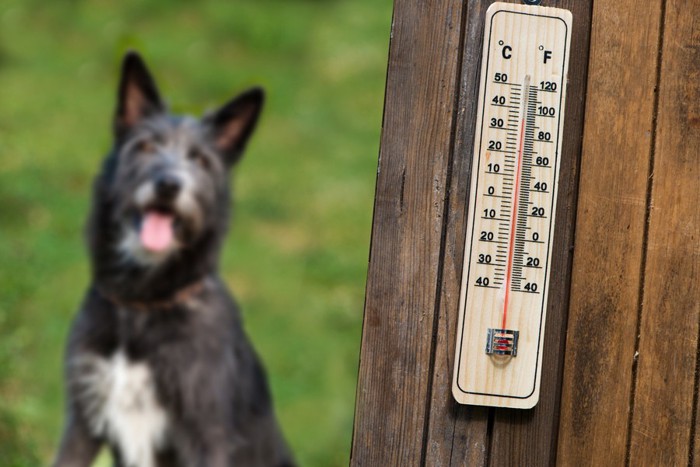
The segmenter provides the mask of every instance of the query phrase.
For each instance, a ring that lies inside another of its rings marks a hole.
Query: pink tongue
[[[144,215],[140,233],[140,237],[142,244],[146,249],[157,252],[163,251],[169,247],[173,241],[173,216],[152,211],[148,211]]]

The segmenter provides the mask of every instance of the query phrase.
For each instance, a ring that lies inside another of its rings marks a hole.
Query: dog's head
[[[230,101],[218,110],[199,119],[171,115],[167,111],[152,77],[139,55],[131,52],[124,58],[114,121],[114,149],[108,161],[109,180],[103,180],[102,195],[111,201],[111,224],[116,227],[115,246],[124,258],[145,265],[157,265],[199,241],[205,235],[215,235],[227,218],[229,170],[240,157],[257,121],[263,102],[263,91],[258,88],[251,89]]]

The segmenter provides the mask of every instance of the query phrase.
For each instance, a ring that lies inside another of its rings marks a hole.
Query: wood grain
[[[455,104],[462,5],[461,1],[443,0],[424,2],[397,0],[394,13],[386,93],[384,121],[377,181],[371,250],[366,297],[351,465],[361,466],[413,466],[421,463],[432,367],[435,305],[439,269],[448,165]]]
[[[667,0],[663,40],[653,172],[639,349],[639,361],[630,446],[630,465],[687,465],[691,442],[693,407],[698,339],[698,321],[700,314],[700,74],[700,1]]]
[[[460,71],[454,152],[449,183],[449,194],[448,209],[445,216],[446,221],[445,244],[442,259],[443,263],[437,319],[438,338],[436,342],[430,409],[425,458],[427,464],[433,466],[465,465],[476,466],[486,465],[488,458],[488,427],[489,409],[484,407],[462,406],[455,401],[451,392],[454,361],[466,223],[466,216],[471,170],[471,152],[474,142],[474,124],[477,108],[485,12],[492,1],[467,1],[462,38],[462,67]]]
[[[594,4],[582,159],[564,377],[559,430],[558,463],[562,465],[623,465],[626,457],[627,432],[637,325],[648,171],[651,147],[655,77],[661,1],[637,2],[633,0],[596,0]]]
[[[440,336],[437,343],[426,460],[427,465],[466,465],[471,466],[488,465],[490,445],[493,452],[491,465],[548,465],[554,457],[557,437],[559,392],[568,299],[570,262],[577,188],[577,170],[581,148],[590,26],[591,2],[569,1],[551,2],[550,6],[566,8],[573,12],[572,58],[569,70],[569,81],[559,199],[557,217],[562,228],[555,230],[553,267],[557,274],[553,274],[545,340],[544,368],[552,369],[542,373],[541,400],[533,411],[497,410],[492,443],[488,436],[489,408],[459,406],[450,395],[460,285],[470,174],[471,154],[479,79],[484,13],[492,1],[468,1],[464,28],[462,69],[459,90],[459,107],[447,224],[438,331]]]
[[[492,1],[396,0],[377,187],[351,465],[371,466],[602,465],[697,465],[700,461],[699,379],[700,273],[700,172],[700,19],[700,0],[624,0],[552,1],[544,4],[572,10],[574,24],[559,197],[545,341],[540,403],[532,410],[491,409],[458,405],[450,395],[471,165],[484,13]]]

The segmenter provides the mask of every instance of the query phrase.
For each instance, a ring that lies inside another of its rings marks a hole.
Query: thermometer
[[[520,408],[532,408],[538,400],[558,185],[572,19],[570,12],[562,9],[504,3],[491,4],[486,14],[481,76],[476,125],[459,314],[453,388],[454,399],[465,404]]]

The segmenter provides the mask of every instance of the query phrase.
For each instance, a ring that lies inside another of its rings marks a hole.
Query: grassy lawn
[[[3,466],[46,465],[53,453],[62,423],[61,357],[68,327],[89,279],[82,234],[92,177],[110,142],[110,128],[119,59],[128,47],[143,52],[173,110],[196,114],[218,105],[252,84],[266,87],[268,99],[261,125],[235,175],[236,210],[222,265],[222,273],[243,306],[247,328],[267,366],[282,426],[302,466],[347,466],[351,435],[366,271],[391,14],[391,0],[241,0],[228,2],[142,1],[49,2],[0,0],[0,462]]]

